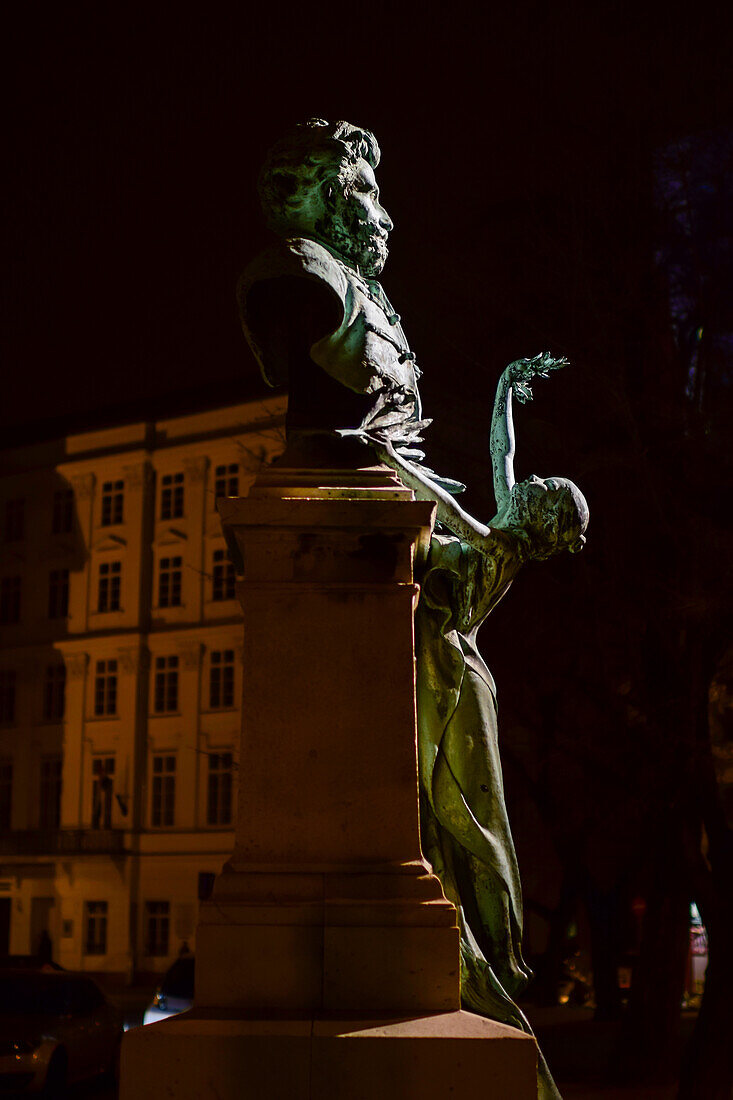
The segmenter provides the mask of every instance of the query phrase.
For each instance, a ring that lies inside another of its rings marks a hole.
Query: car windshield
[[[0,1012],[5,1014],[24,1015],[40,1014],[45,1015],[62,1015],[67,1012],[73,991],[70,987],[72,983],[62,977],[58,979],[53,975],[27,973],[0,976]]]
[[[194,968],[195,962],[194,957],[190,956],[176,960],[164,977],[160,987],[161,993],[169,997],[192,999],[194,991]]]

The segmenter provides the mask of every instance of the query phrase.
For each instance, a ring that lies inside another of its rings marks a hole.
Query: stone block
[[[262,1013],[287,1009],[307,1011],[320,1002],[322,993],[323,928],[317,925],[273,923],[263,925],[220,924],[200,926],[197,936],[197,959],[196,1004],[202,1006],[238,1007],[244,1010],[257,1010]]]
[[[202,1100],[209,1097],[223,1100],[383,1100],[537,1100],[535,1039],[515,1029],[460,1011],[409,1018],[322,1018],[246,1019],[198,1011],[129,1032],[123,1044],[121,1100]]]
[[[323,973],[323,1006],[325,1011],[350,1011],[364,1013],[383,1010],[388,1005],[392,1011],[421,1013],[459,1009],[459,928],[394,926],[389,927],[365,926],[325,927],[324,932]]]

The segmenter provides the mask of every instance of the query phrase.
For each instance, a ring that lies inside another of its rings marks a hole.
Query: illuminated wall
[[[54,958],[66,967],[123,975],[164,969],[184,943],[193,948],[199,893],[232,849],[240,717],[242,621],[215,506],[216,495],[244,494],[262,460],[282,449],[283,398],[273,398],[170,419],[103,429],[0,453],[0,523],[4,523],[0,593],[0,952],[27,953],[35,950],[43,927],[51,936]]]

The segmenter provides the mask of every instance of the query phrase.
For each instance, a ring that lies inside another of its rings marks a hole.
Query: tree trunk
[[[623,1031],[620,1064],[623,1077],[636,1083],[668,1083],[676,1079],[679,1066],[680,1012],[689,940],[689,896],[683,876],[684,870],[679,822],[667,820],[666,828],[660,829],[655,847],[642,934],[640,957],[634,972],[629,1010]]]
[[[713,760],[707,703],[709,687],[726,634],[714,639],[709,630],[698,634],[692,680],[695,687],[693,702],[697,749],[694,759],[695,795],[694,813],[704,826],[708,841],[707,861],[703,858],[697,835],[689,847],[694,895],[708,935],[708,962],[702,1003],[693,1034],[685,1053],[680,1079],[679,1100],[729,1100],[733,1089],[733,1031],[731,1027],[731,991],[733,987],[733,833],[727,823]]]

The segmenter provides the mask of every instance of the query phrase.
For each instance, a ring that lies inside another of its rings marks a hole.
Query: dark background
[[[236,316],[234,286],[243,266],[267,241],[255,195],[256,174],[268,145],[291,123],[308,117],[344,118],[375,130],[382,148],[381,195],[396,224],[384,281],[423,369],[429,458],[438,470],[468,482],[467,507],[485,519],[492,514],[487,438],[495,382],[506,361],[548,348],[574,365],[545,384],[518,417],[518,473],[571,476],[586,492],[593,515],[585,554],[528,568],[484,629],[481,645],[498,681],[507,790],[525,884],[530,949],[539,974],[532,996],[553,1000],[572,923],[585,929],[601,1016],[624,1016],[614,976],[620,961],[634,962],[633,989],[615,1067],[633,1080],[677,1074],[676,1035],[686,959],[688,902],[697,900],[710,936],[710,966],[703,1009],[683,1074],[682,1096],[721,1097],[730,1065],[725,1033],[731,975],[731,804],[714,766],[729,753],[733,675],[730,572],[732,254],[730,150],[732,38],[723,7],[634,5],[431,6],[407,4],[331,9],[273,5],[228,17],[214,5],[197,13],[88,5],[16,9],[5,37],[7,182],[2,428],[6,445],[92,423],[160,415],[264,392]]]
[[[301,10],[294,5],[261,6],[232,19],[216,10],[189,13],[73,4],[60,9],[30,4],[16,11],[5,39],[9,162],[7,320],[2,329],[6,378],[3,424],[99,409],[126,399],[162,396],[209,381],[251,381],[255,371],[238,331],[233,286],[244,263],[265,241],[253,183],[265,150],[286,125],[310,115],[347,118],[373,128],[383,146],[382,191],[397,226],[384,283],[399,304],[423,367],[433,410],[441,393],[471,388],[479,405],[488,405],[506,346],[526,355],[553,338],[556,351],[570,350],[569,340],[536,319],[537,247],[544,248],[545,278],[566,280],[563,239],[546,249],[542,201],[569,194],[602,206],[639,170],[639,150],[720,121],[728,110],[730,36],[692,4],[683,15],[610,2],[598,13],[548,4],[510,14],[497,7],[399,5],[390,13],[380,7]],[[618,213],[606,213],[612,238]]]

